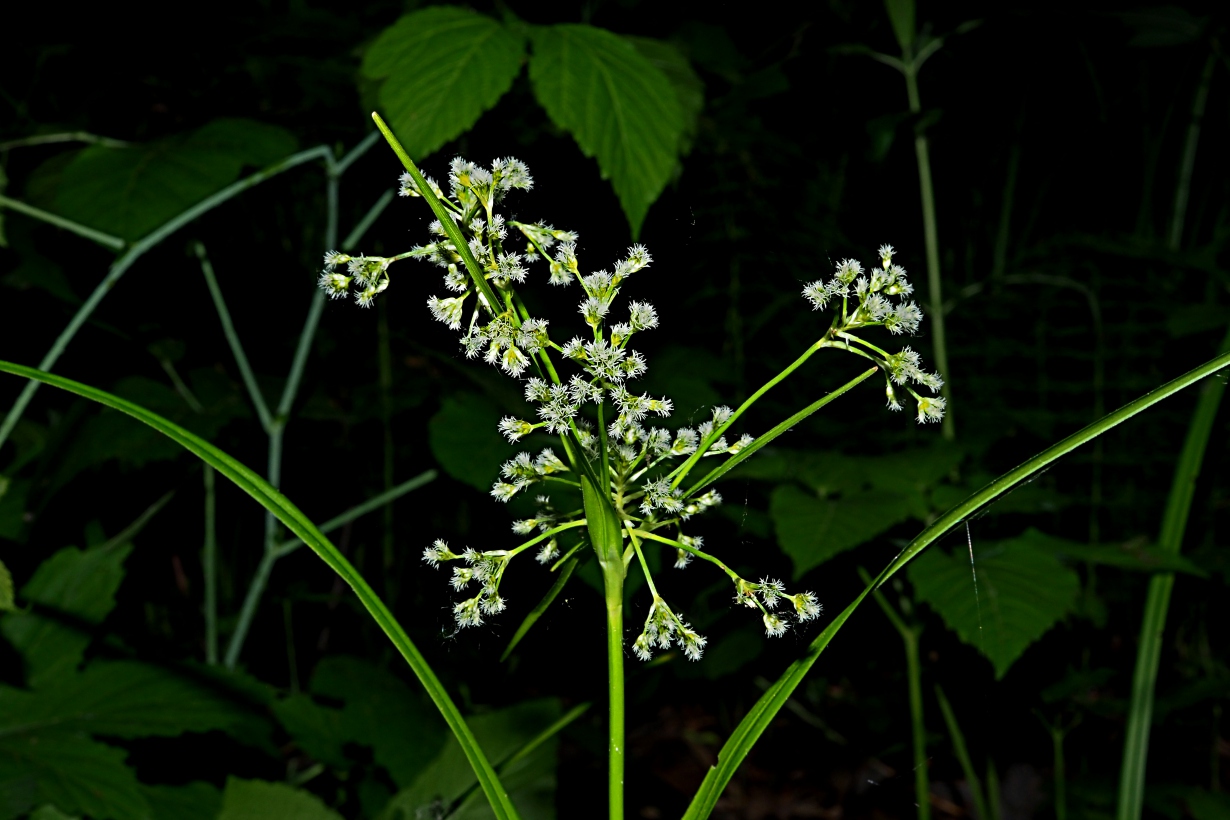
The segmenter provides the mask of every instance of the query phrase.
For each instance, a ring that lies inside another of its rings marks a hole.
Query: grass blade
[[[767,728],[823,651],[871,591],[889,579],[906,565],[915,555],[959,525],[967,518],[1068,453],[1185,388],[1230,365],[1230,353],[1224,353],[1147,394],[1064,439],[999,477],[947,512],[926,528],[814,639],[803,656],[794,662],[764,694],[735,729],[719,754],[718,764],[711,768],[684,816],[684,820],[703,820],[710,816],[722,791],[760,736]]]
[[[259,475],[210,443],[140,406],[98,389],[37,369],[0,361],[0,371],[57,387],[125,413],[162,433],[191,452],[254,498],[324,560],[354,591],[362,604],[406,660],[430,696],[461,745],[498,820],[518,820],[518,815],[499,779],[462,716],[430,666],[388,609],[362,577],[337,549],[301,511]]]
[[[1157,676],[1165,625],[1175,573],[1157,573],[1151,578],[1145,604],[1131,694],[1118,794],[1117,820],[1139,820],[1143,810],[1146,766]],[[1196,482],[1226,385],[1221,379],[1211,379],[1204,385],[1185,438],[1169,494],[1159,537],[1159,546],[1163,551],[1177,555],[1180,551],[1193,499]],[[1230,331],[1220,346],[1224,356],[1230,351]]]

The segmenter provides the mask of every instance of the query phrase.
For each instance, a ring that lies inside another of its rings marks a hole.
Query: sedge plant
[[[540,222],[508,221],[500,211],[508,195],[534,187],[528,168],[515,158],[497,159],[487,168],[457,157],[450,163],[446,189],[421,173],[380,120],[376,120],[407,169],[400,179],[400,195],[425,199],[436,216],[423,243],[388,258],[328,251],[318,285],[332,298],[352,297],[357,305],[369,308],[391,285],[395,263],[414,259],[440,268],[446,293],[428,299],[429,314],[457,333],[466,358],[481,359],[522,383],[528,413],[501,419],[498,429],[513,445],[537,430],[558,437],[559,447],[519,453],[504,464],[490,494],[498,503],[551,486],[553,495],[539,494],[534,516],[512,522],[512,533],[525,539],[501,549],[477,549],[437,540],[423,549],[423,559],[431,568],[450,567],[449,584],[463,596],[452,607],[458,629],[478,627],[508,607],[501,585],[513,561],[525,553],[557,571],[581,549],[593,550],[601,570],[605,596],[609,685],[609,808],[611,818],[623,817],[624,725],[623,663],[628,650],[643,662],[673,646],[694,662],[701,659],[708,639],[693,628],[663,593],[645,555],[649,549],[667,550],[677,569],[706,563],[728,578],[734,602],[758,615],[768,636],[776,637],[819,616],[823,609],[814,591],[789,591],[779,579],[742,577],[688,528],[692,519],[721,504],[721,495],[710,486],[718,476],[781,432],[734,437],[730,429],[758,400],[822,349],[868,361],[873,366],[813,406],[815,410],[880,371],[889,409],[898,410],[911,401],[918,423],[940,422],[945,409],[940,375],[922,370],[920,356],[908,346],[891,353],[866,336],[875,328],[892,336],[916,333],[923,318],[904,268],[894,262],[895,248],[881,245],[873,265],[842,259],[831,276],[806,284],[800,300],[814,311],[831,309],[832,319],[818,327],[817,339],[793,362],[736,409],[718,405],[700,425],[672,430],[651,423],[672,413],[672,399],[639,392],[634,385],[650,366],[633,341],[660,326],[658,313],[648,301],[633,299],[623,307],[617,299],[653,261],[649,250],[637,243],[610,268],[590,272],[579,260],[577,233]],[[549,286],[578,288],[579,304],[571,324],[530,314],[519,292],[536,269]],[[639,634],[625,646],[624,586],[629,572],[641,572],[652,598],[647,612],[635,615]],[[702,462],[719,464],[698,480],[693,474]]]

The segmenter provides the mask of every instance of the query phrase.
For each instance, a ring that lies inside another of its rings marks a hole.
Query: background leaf
[[[186,135],[123,148],[92,146],[82,150],[57,174],[54,210],[66,217],[131,241],[138,239],[201,200],[235,180],[245,166],[265,166],[293,152],[298,143],[290,133],[278,127],[240,119],[218,119]]]
[[[656,200],[670,178],[682,150],[687,121],[677,91],[665,74],[623,37],[588,25],[569,24],[535,29],[529,74],[537,97],[554,123],[571,133],[584,154],[596,158],[603,177],[610,179],[633,233],[636,238],[651,204]]]
[[[440,6],[409,13],[381,33],[365,54],[361,70],[365,78],[383,80],[378,99],[386,119],[416,162],[473,126],[483,112],[491,108],[508,91],[521,69],[525,50],[523,41],[494,19],[456,7]]]
[[[339,656],[324,659],[313,674],[311,688],[313,693],[342,700],[346,703],[341,711],[339,728],[344,738],[372,748],[376,762],[385,767],[399,787],[405,787],[423,770],[444,745],[447,729],[434,709],[424,704],[419,694],[390,672],[358,658]],[[470,771],[463,758],[461,765]],[[490,756],[494,750],[486,749]]]
[[[94,547],[83,551],[73,547],[64,548],[42,563],[21,590],[21,597],[25,603],[35,605],[30,611],[9,613],[0,620],[0,631],[25,658],[27,686],[35,688],[69,675],[76,669],[91,638],[91,628],[99,624],[114,606],[116,592],[124,576],[123,562],[132,550],[132,543]]]
[[[451,738],[448,743],[413,783],[395,796],[382,816],[387,820],[395,820],[399,817],[410,818],[421,816],[418,812],[429,806],[447,807],[474,787],[475,780],[456,741]],[[497,766],[559,718],[561,711],[557,699],[544,699],[525,702],[494,712],[469,718],[469,722],[479,742]],[[500,776],[524,820],[554,820],[555,766],[559,736],[554,735]],[[493,815],[481,794],[475,789],[450,817],[456,820],[489,820]]]
[[[432,454],[446,473],[458,480],[486,493],[498,476],[500,465],[515,455],[516,451],[500,434],[497,427],[501,414],[498,408],[484,397],[475,393],[464,392],[444,397],[439,410],[428,422],[429,441]]]
[[[151,808],[151,817],[155,820],[216,820],[223,800],[221,791],[212,784],[200,781],[196,781],[180,786],[154,786],[142,785],[142,790]]]
[[[937,549],[926,551],[909,564],[908,573],[918,599],[927,603],[964,642],[975,647],[992,662],[997,678],[1001,678],[1026,649],[1074,607],[1080,588],[1078,576],[1049,552],[1033,547],[1027,537],[1005,541],[990,547],[975,547],[975,564],[977,572],[977,596],[975,590],[968,554],[960,549],[950,556]]]
[[[907,498],[901,495],[877,490],[859,491],[834,499],[821,499],[793,485],[786,485],[774,489],[770,499],[770,513],[781,549],[793,560],[795,579],[838,554],[874,538],[910,516]]]
[[[216,820],[341,820],[341,816],[324,805],[316,796],[285,784],[255,780],[244,780],[232,777],[227,779],[222,798],[222,808]]]
[[[123,750],[71,734],[52,732],[44,734],[0,735],[0,807],[19,807],[17,812],[5,817],[14,817],[40,804],[51,803],[64,812],[86,814],[98,820],[147,820],[150,809],[133,771],[123,763],[127,753]]]

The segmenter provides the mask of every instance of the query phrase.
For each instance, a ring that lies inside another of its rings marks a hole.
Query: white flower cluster
[[[319,285],[331,299],[344,298],[349,292],[351,285],[355,285],[354,293],[357,304],[362,307],[370,307],[375,297],[386,289],[389,283],[388,266],[392,260],[381,257],[351,256],[334,251],[328,251],[324,257],[324,268],[318,281]],[[337,272],[338,265],[346,265],[346,273]]]
[[[815,595],[811,591],[790,595],[785,592],[784,584],[780,580],[764,578],[757,584],[741,579],[736,582],[735,602],[761,611],[767,634],[771,637],[778,637],[786,632],[790,624],[786,616],[773,612],[782,601],[789,601],[793,606],[795,616],[800,623],[809,621],[819,616],[823,610]]]
[[[511,556],[507,551],[478,552],[468,548],[460,554],[453,553],[444,540],[436,540],[433,545],[424,550],[423,560],[434,567],[445,561],[460,560],[465,566],[454,567],[450,583],[455,590],[461,591],[472,583],[477,583],[480,588],[477,595],[453,605],[454,616],[459,627],[480,626],[483,622],[483,615],[494,615],[506,609],[506,600],[499,593],[499,586]]]
[[[633,651],[640,660],[647,661],[651,659],[655,647],[659,649],[668,649],[673,643],[678,645],[688,659],[695,661],[701,658],[707,639],[695,631],[672,610],[662,598],[655,596],[642,631],[633,644]]]
[[[842,299],[842,315],[830,331],[831,335],[867,346],[878,355],[867,355],[879,364],[885,372],[887,405],[893,412],[903,409],[893,385],[904,387],[916,400],[918,423],[941,422],[946,408],[946,399],[936,396],[922,397],[910,387],[910,383],[918,384],[936,393],[943,387],[943,379],[939,374],[922,371],[920,355],[907,346],[896,354],[889,354],[858,338],[848,335],[850,331],[873,326],[883,326],[894,334],[916,333],[922,318],[922,312],[914,302],[905,299],[913,293],[904,268],[892,262],[896,250],[888,244],[879,247],[880,263],[866,274],[861,263],[850,258],[839,261],[832,279],[814,281],[803,288],[803,296],[819,311],[838,298]],[[893,303],[890,297],[901,297],[901,302]],[[851,297],[857,300],[851,311]]]

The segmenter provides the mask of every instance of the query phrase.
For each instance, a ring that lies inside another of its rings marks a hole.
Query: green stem
[[[921,681],[921,668],[919,654],[919,638],[922,628],[906,623],[877,588],[873,593],[875,600],[903,640],[907,663],[906,668],[912,731],[912,740],[917,812],[918,820],[930,820],[930,792]],[[871,582],[870,576],[860,568],[859,572],[865,583]]]
[[[1218,55],[1217,49],[1210,49],[1193,101],[1187,133],[1180,165],[1167,247],[1173,251],[1178,251],[1181,245],[1197,146],[1211,82]]]
[[[925,134],[920,132],[915,137],[915,149],[920,188],[928,277],[930,318],[932,323],[933,353],[936,366],[945,380],[941,392],[949,404],[942,422],[942,432],[945,440],[952,440],[955,436],[950,390],[952,378],[947,353],[936,219],[936,211],[928,143]],[[917,116],[922,110],[917,81],[916,66],[911,65],[904,73],[911,113]]]
[[[1157,677],[1168,609],[1175,578],[1174,573],[1155,573],[1150,580],[1143,615],[1137,656],[1132,685],[1118,793],[1117,820],[1139,820],[1143,811],[1147,759]],[[1219,379],[1210,379],[1204,383],[1176,467],[1158,540],[1161,550],[1176,554],[1180,551],[1195,491],[1195,486],[1226,384]],[[1230,355],[1230,330],[1221,343],[1221,359]]]
[[[204,543],[202,557],[204,584],[204,603],[206,655],[207,664],[216,666],[218,659],[217,621],[217,557],[215,469],[207,464],[204,468],[204,486],[205,494],[204,517]]]
[[[76,222],[0,194],[0,207],[6,207],[10,209],[71,232],[117,251],[122,250],[127,243],[123,239],[89,227]]]
[[[411,491],[416,489],[434,480],[439,475],[435,469],[430,469],[384,493],[372,498],[321,524],[318,529],[326,535],[363,515],[388,503]],[[300,538],[291,538],[281,543],[278,547],[279,558],[294,551],[304,544]]]
[[[121,148],[129,146],[129,142],[111,138],[103,137],[84,131],[74,131],[39,135],[35,136],[20,138],[0,143],[0,153],[14,148],[73,142],[78,142],[101,145],[112,148]]]
[[[262,427],[267,433],[272,429],[273,421],[267,404],[254,375],[240,339],[234,327],[231,316],[204,245],[199,241],[194,243],[193,249],[198,259],[225,336],[257,414]]]
[[[71,340],[92,314],[107,293],[113,288],[128,269],[147,251],[188,223],[246,190],[288,169],[316,160],[331,160],[331,150],[324,146],[317,146],[294,155],[231,185],[203,200],[162,225],[134,244],[112,264],[106,275],[60,334],[38,365],[39,370],[50,371]],[[40,382],[32,381],[26,385],[0,426],[0,447],[4,444],[39,387]]]
[[[943,718],[950,735],[956,756],[961,767],[972,796],[975,810],[979,819],[989,818],[982,780],[974,767],[962,732],[949,702],[940,686],[936,684],[935,691]]]
[[[749,408],[762,396],[796,370],[819,350],[832,345],[825,339],[821,339],[812,345],[792,363],[763,385],[737,408],[725,423],[715,428],[701,443],[693,454],[681,465],[670,474],[673,488],[677,487],[703,456],[710,446]]]
[[[624,657],[622,640],[623,620],[623,572],[614,570],[604,570],[607,631],[609,721],[608,765],[609,820],[624,820],[625,724]]]

